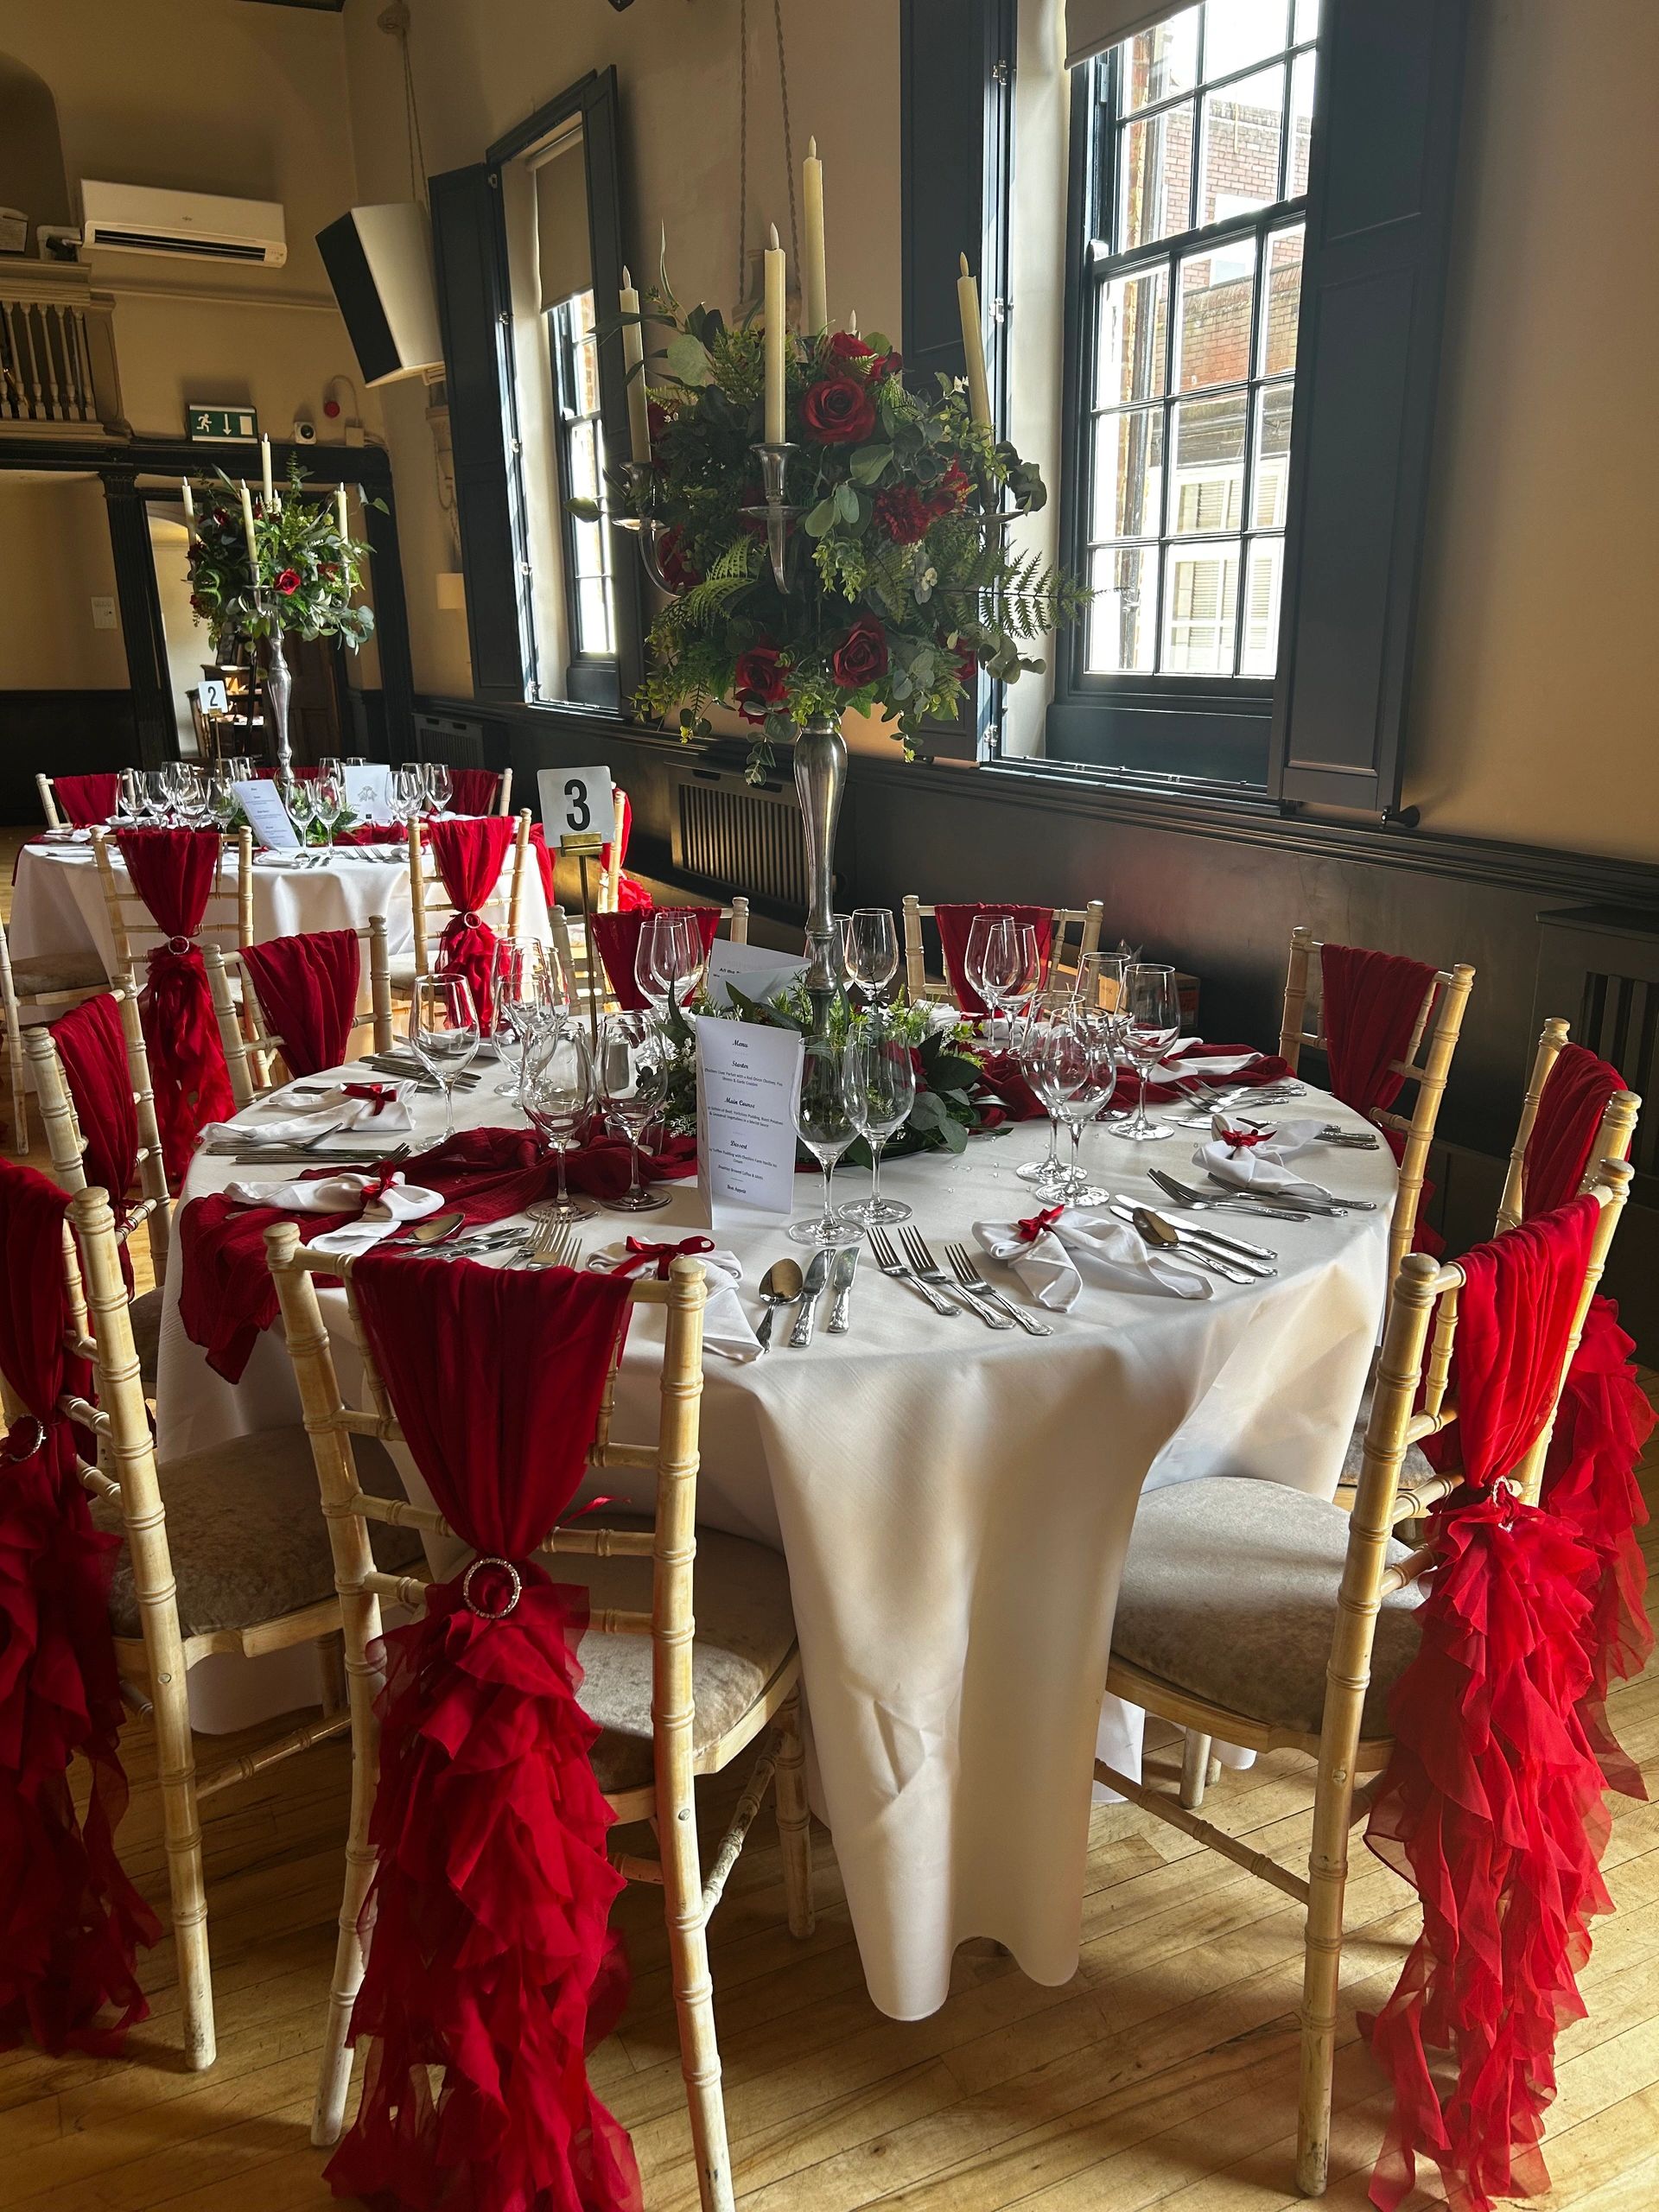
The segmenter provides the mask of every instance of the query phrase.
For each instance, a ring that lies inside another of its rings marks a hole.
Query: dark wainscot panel
[[[132,695],[125,689],[78,690],[0,690],[0,822],[10,826],[33,826],[41,820],[41,808],[34,779],[37,772],[52,775],[93,772],[127,766],[137,759],[137,738]]]

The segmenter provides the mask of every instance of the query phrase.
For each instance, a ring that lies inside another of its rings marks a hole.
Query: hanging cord
[[[800,267],[800,249],[798,221],[795,168],[788,92],[782,8],[782,0],[773,0],[777,43],[786,178],[788,183],[791,257],[797,269]]]
[[[405,110],[405,123],[411,197],[423,206],[427,204],[424,158],[410,42],[411,16],[408,0],[391,0],[376,19],[378,27],[398,41],[402,56]]]

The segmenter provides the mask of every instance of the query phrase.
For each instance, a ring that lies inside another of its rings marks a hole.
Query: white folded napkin
[[[345,1171],[336,1175],[277,1183],[231,1182],[225,1192],[237,1205],[276,1208],[290,1212],[353,1214],[356,1217],[311,1241],[310,1249],[353,1257],[367,1250],[407,1224],[429,1217],[442,1210],[447,1202],[442,1194],[423,1186],[409,1185],[397,1173],[383,1185],[380,1177]],[[365,1194],[372,1190],[377,1193],[365,1204]]]
[[[989,1255],[1008,1264],[1039,1303],[1053,1311],[1067,1311],[1076,1302],[1084,1282],[1107,1289],[1202,1300],[1213,1294],[1211,1278],[1185,1262],[1149,1249],[1134,1228],[1104,1211],[1090,1208],[1064,1208],[1056,1220],[1027,1242],[1015,1222],[976,1222],[973,1235]]]
[[[739,1363],[760,1356],[760,1342],[735,1294],[743,1278],[742,1264],[734,1253],[718,1247],[711,1250],[690,1255],[707,1272],[707,1294],[703,1319],[704,1347]],[[610,1271],[629,1256],[625,1246],[590,1256],[587,1266],[595,1272]]]
[[[1234,1054],[1213,1055],[1198,1052],[1204,1040],[1194,1037],[1179,1039],[1154,1071],[1154,1081],[1194,1078],[1203,1081],[1220,1081],[1236,1076],[1257,1064],[1263,1055],[1253,1049]]]
[[[245,1143],[309,1141],[326,1126],[340,1133],[402,1135],[412,1130],[415,1122],[408,1102],[410,1086],[389,1082],[381,1086],[391,1095],[378,1105],[372,1099],[350,1097],[342,1084],[315,1096],[289,1091],[280,1098],[284,1112],[276,1118],[261,1112],[257,1119],[209,1123],[201,1133],[202,1138]]]
[[[1244,1131],[1247,1135],[1260,1135],[1262,1141],[1239,1145],[1237,1128],[1224,1113],[1211,1116],[1212,1139],[1196,1148],[1192,1163],[1238,1189],[1279,1193],[1287,1197],[1323,1198],[1319,1187],[1298,1178],[1285,1163],[1319,1141],[1319,1122],[1306,1118],[1274,1124],[1270,1131]]]

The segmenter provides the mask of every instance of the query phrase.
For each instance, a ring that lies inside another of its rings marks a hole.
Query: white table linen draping
[[[253,869],[254,941],[335,929],[363,929],[377,913],[386,921],[389,955],[395,959],[413,949],[407,867],[372,855],[395,853],[396,848],[340,848],[331,852],[326,865],[301,867],[256,856]],[[102,889],[90,844],[27,844],[19,853],[8,941],[15,958],[93,950],[114,978],[115,951]],[[524,936],[547,940],[550,921],[538,869],[532,860],[526,864],[520,923]],[[505,929],[493,903],[486,917]],[[124,884],[124,870],[117,860],[118,874]]]
[[[954,1948],[969,1937],[997,1939],[1036,1980],[1063,1983],[1077,1964],[1092,1757],[1136,1770],[1140,1715],[1102,1698],[1118,1580],[1141,1488],[1227,1471],[1332,1496],[1370,1357],[1383,1292],[1393,1161],[1381,1150],[1331,1154],[1331,1186],[1377,1201],[1377,1211],[1294,1223],[1227,1217],[1225,1225],[1281,1254],[1279,1275],[1192,1301],[1087,1287],[1046,1339],[990,1332],[968,1314],[947,1323],[861,1259],[849,1333],[737,1365],[709,1358],[702,1402],[700,1519],[782,1550],[789,1564],[815,1754],[815,1796],[831,1828],[870,1993],[889,2015],[918,2018],[944,2002]],[[179,1325],[176,1238],[160,1351],[161,1459],[166,1459],[237,1434],[298,1420],[297,1396],[281,1344],[264,1338],[235,1388],[213,1375]],[[977,1219],[1011,1219],[1037,1203],[1013,1172],[1047,1141],[1039,1124],[944,1155],[895,1161],[884,1173],[883,1189],[910,1202],[936,1253]],[[653,1435],[661,1318],[637,1313],[619,1388],[615,1436]],[[1091,1173],[1115,1192],[1157,1201],[1145,1170],[1185,1147],[1137,1147],[1100,1129],[1084,1140]],[[643,1222],[602,1212],[585,1230],[589,1252],[628,1233],[671,1239],[697,1228],[696,1185],[669,1185],[674,1203]],[[752,1316],[760,1273],[785,1248],[779,1232],[734,1236]],[[257,1172],[199,1157],[186,1198]],[[458,1120],[476,1124],[511,1118],[505,1102],[475,1091],[458,1101]],[[343,1296],[324,1294],[348,1391],[355,1382]],[[607,1471],[605,1493],[627,1496],[627,1477]]]

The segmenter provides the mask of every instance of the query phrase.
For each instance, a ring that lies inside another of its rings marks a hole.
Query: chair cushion
[[[142,1385],[145,1397],[154,1399],[156,1393],[160,1332],[163,1308],[163,1292],[159,1287],[139,1295],[131,1301],[130,1313],[135,1348],[139,1364]]]
[[[1367,1382],[1352,1431],[1345,1448],[1339,1484],[1342,1488],[1357,1488],[1362,1472],[1364,1437],[1371,1417],[1375,1385],[1374,1381]],[[1434,1471],[1419,1444],[1408,1445],[1402,1463],[1401,1481],[1409,1483],[1431,1478]]]
[[[1345,1510],[1270,1480],[1220,1477],[1177,1483],[1147,1495],[1141,1500],[1120,1590],[1112,1642],[1112,1656],[1183,1691],[1261,1723],[1314,1736],[1320,1731],[1338,1592],[1351,1522]],[[1420,1585],[1385,1598],[1378,1618],[1362,1731],[1366,1738],[1387,1734],[1387,1699],[1416,1647]],[[1390,1562],[1407,1557],[1408,1546],[1390,1541]]]
[[[780,1555],[754,1543],[699,1527],[693,1589],[696,1624],[692,1664],[695,1705],[694,1756],[702,1753],[737,1726],[763,1694],[793,1653],[796,1642],[786,1565]],[[613,1795],[651,1786],[653,1777],[651,1709],[653,1641],[648,1637],[588,1631],[577,1651],[586,1677],[578,1694],[583,1708],[605,1732],[593,1749],[593,1766],[602,1790]],[[593,1606],[650,1611],[652,1592],[651,1560],[561,1555],[542,1560],[558,1583],[585,1586]],[[623,1526],[621,1519],[607,1516],[607,1525]]]
[[[251,1434],[172,1462],[158,1471],[182,1636],[245,1628],[303,1609],[334,1594],[334,1567],[312,1451],[302,1427]],[[143,1631],[129,1549],[124,1545],[116,1560],[110,1596],[111,1623],[118,1637],[137,1639]],[[361,1486],[375,1496],[400,1497],[405,1493],[396,1468],[382,1445],[358,1437],[353,1442]],[[376,1564],[388,1573],[402,1573],[423,1558],[419,1531],[370,1524]],[[104,1529],[121,1531],[121,1509],[111,1502],[97,1502],[92,1516]]]
[[[413,952],[391,957],[388,963],[389,981],[394,992],[405,995],[412,993],[416,970]]]
[[[20,1001],[54,992],[109,988],[104,963],[95,951],[69,950],[12,959],[14,988]]]

